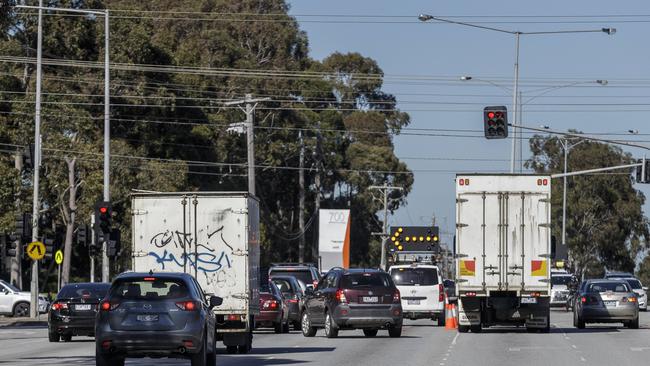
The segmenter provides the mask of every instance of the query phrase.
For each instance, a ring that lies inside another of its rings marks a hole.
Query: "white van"
[[[414,263],[415,264],[395,265],[390,267],[389,272],[392,278],[400,292],[404,318],[413,320],[418,319],[427,319],[437,320],[438,326],[445,326],[445,295],[442,276],[438,267],[434,265]]]

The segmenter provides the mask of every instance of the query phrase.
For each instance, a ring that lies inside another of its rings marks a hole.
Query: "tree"
[[[610,270],[633,271],[635,267],[635,258],[645,246],[645,240],[648,236],[648,222],[641,211],[646,198],[642,193],[634,189],[630,173],[608,173],[576,176],[568,178],[567,200],[567,243],[569,248],[571,265],[579,276],[596,276]],[[569,155],[568,172],[595,168],[629,164],[633,161],[631,155],[612,145],[589,141],[585,141],[572,149]],[[557,137],[540,136],[536,135],[529,141],[533,156],[527,163],[527,167],[533,168],[538,174],[551,174],[563,171],[563,152],[561,143]],[[562,202],[562,185],[560,179],[552,184],[552,209],[553,233],[557,238],[561,238]]]

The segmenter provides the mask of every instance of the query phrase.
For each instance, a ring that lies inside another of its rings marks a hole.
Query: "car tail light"
[[[540,297],[541,295],[541,293],[539,292],[534,292],[530,293],[530,296],[533,297]]]
[[[226,320],[229,321],[244,321],[244,319],[242,315],[234,314],[230,314],[226,316]]]
[[[624,297],[622,298],[622,302],[624,302],[624,303],[629,301],[630,302],[635,302],[637,301],[636,297],[632,297],[626,298],[628,297]]]
[[[393,295],[393,303],[399,303],[401,302],[401,298],[400,293],[398,289],[395,289],[395,291]]]
[[[186,311],[193,311],[198,309],[196,302],[192,301],[183,301],[181,302],[177,302],[176,305],[179,309]]]
[[[587,298],[583,296],[582,298],[581,296],[581,303],[583,303],[583,304],[587,303]]]
[[[347,303],[347,299],[346,297],[343,289],[338,289],[336,293],[336,299],[339,303],[343,304]]]
[[[51,308],[56,311],[59,311],[64,309],[68,309],[68,304],[64,303],[54,302],[56,303],[52,304]]]
[[[120,304],[118,303],[112,303],[108,301],[103,301],[100,305],[100,310],[103,311],[111,311],[119,307]]]
[[[274,300],[267,300],[262,303],[262,308],[266,310],[274,310],[278,308],[279,306],[279,305],[278,301]]]
[[[439,291],[439,296],[438,300],[439,302],[443,302],[444,300],[444,286],[441,284],[438,285]]]

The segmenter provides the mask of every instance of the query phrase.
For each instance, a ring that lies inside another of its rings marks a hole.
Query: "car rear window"
[[[110,293],[111,298],[120,298],[126,300],[155,300],[174,299],[187,297],[189,292],[187,286],[183,281],[174,279],[164,279],[156,278],[155,280],[135,279],[130,279],[118,280],[113,286]]]
[[[293,269],[295,270],[287,269],[271,269],[270,276],[290,276],[295,278],[309,285],[313,284],[316,279],[312,277],[312,272],[308,269]]]
[[[283,294],[293,294],[293,290],[289,281],[282,279],[272,279],[273,282]]]
[[[636,279],[626,279],[626,282],[630,285],[632,289],[642,289],[642,285],[640,281]]]
[[[356,274],[347,274],[342,277],[341,287],[349,289],[360,287],[391,287],[393,286],[392,282],[390,278],[387,274],[381,273],[360,273]]]
[[[554,285],[567,285],[571,282],[572,276],[551,276],[551,284]]]
[[[396,285],[401,286],[432,286],[438,284],[438,279],[437,270],[433,268],[395,268],[391,270],[391,276]]]
[[[108,285],[90,285],[70,284],[63,287],[57,295],[57,299],[81,298],[86,299],[103,299],[106,295],[110,286]]]
[[[605,292],[609,291],[614,292],[630,292],[629,284],[622,282],[600,282],[596,283],[589,284],[588,292]]]

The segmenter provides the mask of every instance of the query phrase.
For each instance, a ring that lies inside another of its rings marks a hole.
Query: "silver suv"
[[[0,279],[0,315],[7,315],[15,317],[25,317],[29,316],[31,296],[30,292],[22,291],[16,287]],[[39,295],[39,313],[46,313],[48,310],[48,302],[44,297]]]

